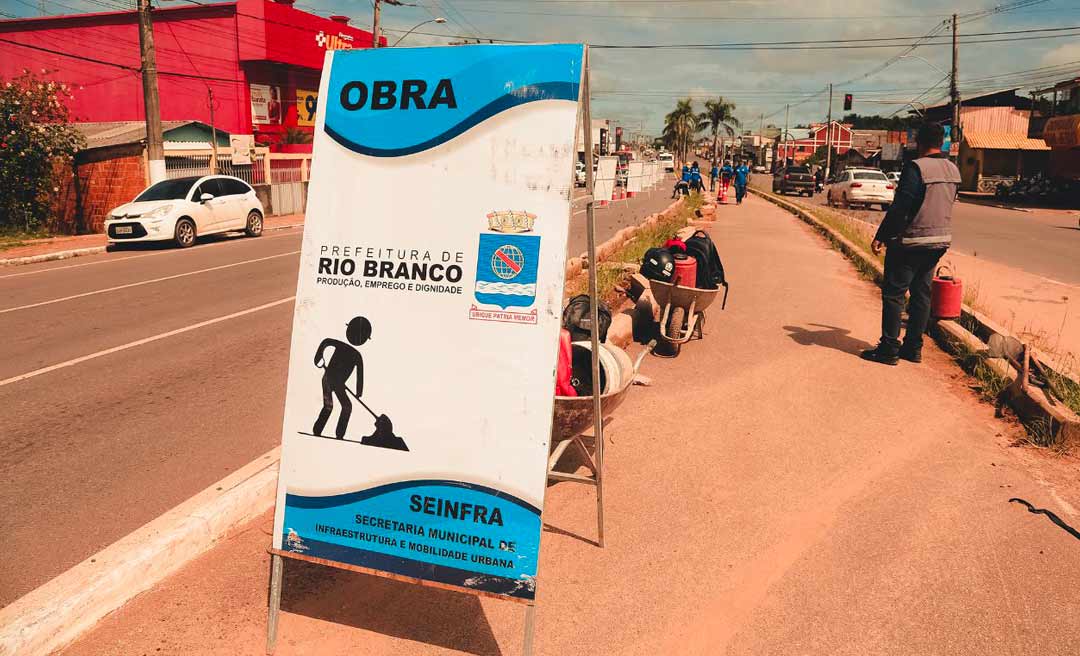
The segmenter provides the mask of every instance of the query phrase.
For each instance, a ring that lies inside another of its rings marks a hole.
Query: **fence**
[[[216,164],[217,174],[234,176],[247,182],[259,191],[259,187],[269,187],[269,197],[259,194],[269,215],[302,213],[306,205],[306,185],[310,168],[311,154],[272,153],[266,148],[256,148],[249,164],[234,163],[231,147],[220,147],[217,153]],[[209,175],[214,172],[214,154],[209,150],[199,149],[195,150],[170,150],[165,153],[167,179]]]

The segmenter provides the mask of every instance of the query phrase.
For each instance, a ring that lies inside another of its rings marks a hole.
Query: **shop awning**
[[[1029,138],[1022,134],[995,132],[980,132],[964,131],[963,137],[968,146],[975,149],[1014,150],[1039,151],[1051,150],[1044,139]]]
[[[1080,147],[1080,115],[1070,115],[1049,118],[1044,127],[1043,136],[1047,144],[1053,149],[1066,149]]]

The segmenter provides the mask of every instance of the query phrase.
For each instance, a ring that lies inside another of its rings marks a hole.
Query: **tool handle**
[[[361,406],[371,414],[374,418],[378,419],[378,415],[367,406],[355,392],[346,385],[345,388]]]
[[[374,417],[372,418],[378,419],[378,415],[372,411],[360,397],[350,388],[346,385],[343,386],[349,394],[366,410]],[[325,370],[325,366],[318,367]]]

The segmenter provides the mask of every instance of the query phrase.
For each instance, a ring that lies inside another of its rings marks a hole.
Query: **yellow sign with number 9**
[[[314,126],[317,105],[318,94],[316,91],[304,90],[298,88],[296,91],[297,105],[297,125],[302,126]]]

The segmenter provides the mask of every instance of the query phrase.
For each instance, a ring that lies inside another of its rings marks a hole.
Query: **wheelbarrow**
[[[548,478],[552,480],[567,481],[595,484],[597,471],[596,463],[584,443],[582,433],[594,425],[593,396],[555,396],[552,430],[551,449],[548,466]],[[606,390],[601,396],[601,415],[606,418],[623,403],[634,381],[645,355],[656,345],[652,341],[633,361],[623,349],[607,344],[601,344],[615,359],[618,364],[618,376],[607,376]],[[592,471],[592,476],[556,471],[555,467],[571,445],[577,449],[585,464]]]
[[[695,336],[701,338],[704,321],[704,312],[715,300],[720,289],[707,289],[688,287],[656,280],[649,280],[650,290],[657,305],[660,309],[659,336],[676,355],[680,346]],[[725,307],[728,291],[728,283],[721,283],[724,292],[721,310]]]

